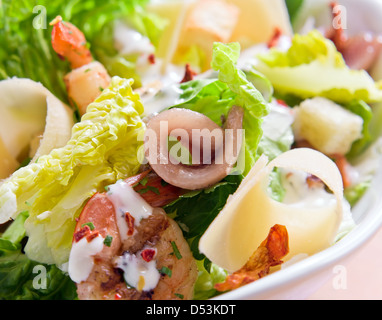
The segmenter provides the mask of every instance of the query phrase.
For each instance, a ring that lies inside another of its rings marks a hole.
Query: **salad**
[[[333,245],[357,227],[351,211],[368,189],[377,170],[381,152],[382,92],[380,71],[382,43],[378,33],[344,26],[348,2],[275,0],[161,0],[107,1],[89,0],[25,1],[3,0],[0,4],[0,299],[118,300],[209,299],[256,281]]]

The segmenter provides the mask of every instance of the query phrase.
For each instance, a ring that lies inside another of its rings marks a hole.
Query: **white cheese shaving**
[[[237,190],[228,200],[224,208],[210,226],[200,240],[199,249],[213,262],[231,272],[235,271],[242,267],[248,259],[266,237],[271,227],[276,224],[280,224],[286,226],[289,236],[289,242],[290,252],[284,260],[287,260],[298,254],[313,254],[330,246],[334,240],[342,219],[343,209],[343,189],[342,178],[335,163],[320,152],[310,149],[294,149],[284,153],[269,163],[267,157],[261,156]],[[290,170],[300,170],[316,176],[321,179],[332,192],[336,201],[331,201],[324,206],[313,207],[309,206],[295,206],[273,200],[268,194],[266,190],[269,180],[269,174],[275,167],[284,168]]]
[[[47,154],[54,148],[62,147],[69,139],[71,135],[71,130],[74,123],[73,118],[73,111],[59,100],[48,90],[39,83],[28,79],[13,78],[0,81],[0,158],[5,159],[1,162],[7,164],[7,170],[4,169],[0,170],[0,179],[8,177],[16,168],[16,160],[22,161],[29,156],[35,161],[41,155]],[[27,149],[31,149],[32,153],[27,153]]]

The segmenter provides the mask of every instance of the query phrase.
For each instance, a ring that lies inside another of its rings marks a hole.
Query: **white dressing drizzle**
[[[107,193],[108,198],[112,202],[115,209],[117,219],[117,223],[122,242],[128,238],[128,233],[129,229],[126,220],[126,213],[128,212],[134,219],[134,226],[139,226],[140,220],[147,218],[152,214],[153,208],[128,184],[122,180],[118,180],[115,184],[109,186],[109,189]]]
[[[126,252],[121,256],[117,258],[116,263],[117,267],[123,270],[125,282],[132,287],[140,291],[149,291],[154,289],[157,285],[160,278],[160,272],[157,270],[155,256],[152,260],[148,262],[143,259],[141,254],[144,250],[148,249],[152,249],[157,250],[153,248],[146,247],[140,251],[136,254],[132,254],[128,252]]]
[[[72,248],[70,253],[68,267],[68,272],[70,277],[74,282],[79,283],[86,280],[89,276],[94,264],[93,256],[100,252],[103,248],[103,244],[104,238],[100,235],[91,240],[89,243],[85,236],[77,242],[73,242]]]
[[[309,175],[305,172],[297,170],[289,170],[284,173],[283,185],[285,189],[285,196],[283,202],[292,206],[299,207],[321,208],[325,207],[329,205],[335,206],[337,200],[334,194],[327,192],[324,187],[308,187],[307,180]]]

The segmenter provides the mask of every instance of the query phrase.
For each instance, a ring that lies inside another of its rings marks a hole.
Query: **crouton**
[[[349,152],[351,147],[354,142],[362,137],[363,119],[359,116],[351,112],[339,105],[325,98],[320,97],[304,100],[295,110],[296,118],[293,127],[294,132],[297,140],[306,140],[316,149],[327,155],[333,155],[335,154],[344,155]]]

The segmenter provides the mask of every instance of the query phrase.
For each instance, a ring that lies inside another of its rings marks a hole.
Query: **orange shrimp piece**
[[[91,53],[86,44],[87,44],[86,39],[83,33],[76,27],[71,23],[62,21],[62,16],[58,16],[49,24],[53,26],[52,35],[52,46],[54,50],[58,55],[67,59],[70,62],[72,70],[73,69],[77,68],[89,63],[93,60]]]
[[[284,262],[280,260],[289,253],[289,240],[286,227],[281,225],[274,225],[270,230],[267,237],[261,244],[249,259],[247,263],[240,269],[232,274],[227,276],[225,282],[216,284],[215,289],[221,292],[235,289],[249,283],[257,280],[268,274],[270,270],[270,267],[279,265]]]

